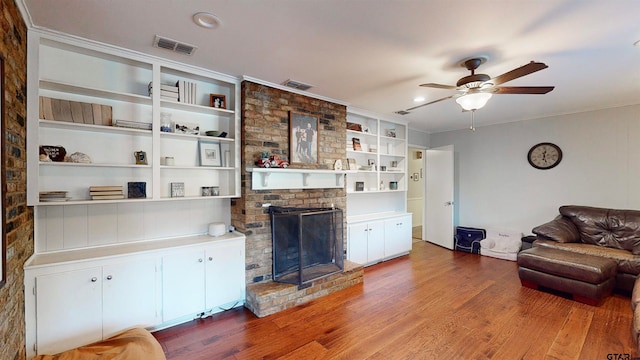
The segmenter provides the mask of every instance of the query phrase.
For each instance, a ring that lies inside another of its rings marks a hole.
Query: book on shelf
[[[42,118],[48,120],[55,120],[53,115],[52,104],[52,99],[48,97],[41,97],[42,100],[43,116]]]
[[[170,92],[175,93],[177,94],[179,90],[177,84],[176,86],[165,84],[160,84],[160,88],[161,92]],[[150,82],[148,86],[149,95],[152,95],[153,88],[153,82]]]
[[[70,106],[71,116],[74,123],[84,123],[84,119],[82,107],[82,103],[74,101],[70,101]]]
[[[121,190],[116,190],[112,191],[90,191],[90,195],[123,195],[123,191]]]
[[[120,194],[122,195],[92,195],[92,200],[107,200],[124,199],[124,195]]]
[[[129,120],[115,119],[113,121],[113,126],[117,127],[121,127],[134,129],[147,130],[151,130],[152,128],[152,123],[148,123],[132,121]]]
[[[111,126],[112,124],[112,107],[110,106],[105,105],[101,105],[101,111],[102,125],[107,126]]]
[[[178,102],[192,104],[196,104],[196,93],[197,87],[196,83],[191,82],[183,80],[179,80],[175,83],[178,88]]]
[[[93,120],[93,124],[98,125],[102,125],[102,112],[101,105],[99,104],[92,104]]]
[[[94,124],[93,113],[93,109],[92,104],[84,102],[80,104],[82,105],[83,119],[85,124]]]
[[[90,186],[89,189],[91,191],[117,191],[117,190],[121,191],[123,190],[123,186]]]

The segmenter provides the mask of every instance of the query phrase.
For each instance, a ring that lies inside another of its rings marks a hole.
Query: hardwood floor
[[[410,255],[366,268],[364,284],[344,290],[295,308],[260,319],[244,308],[236,309],[153,333],[165,350],[168,360],[197,359],[544,359],[610,359],[607,354],[624,352],[630,358],[637,355],[631,333],[632,314],[629,297],[618,294],[609,297],[597,308],[552,294],[521,287],[515,262],[450,251],[428,243],[417,242]]]

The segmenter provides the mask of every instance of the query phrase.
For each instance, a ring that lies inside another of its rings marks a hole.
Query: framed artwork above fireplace
[[[290,163],[314,164],[318,163],[318,124],[319,126],[318,118],[308,114],[291,111],[289,113],[289,121],[290,135],[289,139],[290,145],[289,149],[290,157]]]

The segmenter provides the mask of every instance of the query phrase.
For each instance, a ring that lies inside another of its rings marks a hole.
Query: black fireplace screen
[[[271,206],[269,209],[271,220],[273,248],[273,280],[279,282],[297,284],[301,288],[310,286],[312,281],[342,271],[344,267],[343,260],[343,217],[342,210],[334,208],[300,208]]]

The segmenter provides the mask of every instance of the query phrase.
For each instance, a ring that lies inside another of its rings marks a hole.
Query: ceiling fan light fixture
[[[492,96],[492,93],[477,92],[473,93],[467,94],[457,98],[456,101],[464,110],[470,111],[474,111],[480,109],[485,106],[488,101]]]

